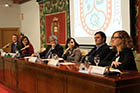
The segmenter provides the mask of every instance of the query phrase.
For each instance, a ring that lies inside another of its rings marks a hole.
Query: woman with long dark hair
[[[81,57],[81,52],[79,48],[79,45],[74,38],[68,38],[66,42],[66,47],[65,45],[66,48],[62,56],[63,56],[63,59],[66,60],[75,62],[79,62]]]
[[[20,51],[21,57],[30,56],[31,56],[32,53],[34,53],[34,49],[27,36],[23,36],[21,39],[20,44],[21,44],[21,48]]]

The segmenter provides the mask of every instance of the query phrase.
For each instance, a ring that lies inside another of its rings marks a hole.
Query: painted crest
[[[106,31],[106,30],[108,27],[111,21],[112,13],[112,0],[80,0],[80,20],[83,28],[89,35],[93,35],[96,31],[103,30],[101,31]]]

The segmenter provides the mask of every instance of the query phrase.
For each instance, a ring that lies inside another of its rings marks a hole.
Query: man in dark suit
[[[58,57],[62,57],[63,51],[64,51],[62,46],[57,43],[57,37],[55,35],[51,35],[53,36],[50,36],[49,40],[51,44],[51,45],[48,46],[44,52],[40,53],[40,57],[44,57],[47,58],[51,57],[52,54],[54,54],[58,56]]]
[[[109,47],[106,43],[106,37],[105,33],[104,33],[101,31],[97,32],[96,32],[94,37],[96,46],[83,58],[82,62],[85,62],[87,60],[93,65],[95,65],[94,58],[94,57],[98,56],[100,58],[100,62],[103,60],[110,51],[110,48]],[[86,58],[87,56],[88,58],[89,59]]]
[[[20,50],[20,45],[18,39],[18,37],[15,33],[14,35],[13,33],[12,38],[11,51],[11,53],[17,53],[15,52]]]

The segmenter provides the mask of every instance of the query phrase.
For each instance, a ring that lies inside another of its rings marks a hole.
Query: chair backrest
[[[88,54],[88,50],[81,49],[81,53],[83,57],[84,56]]]

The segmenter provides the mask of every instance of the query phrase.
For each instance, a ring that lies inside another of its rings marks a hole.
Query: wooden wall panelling
[[[42,69],[41,71],[42,67],[41,69],[37,71],[38,75],[37,73],[37,85],[38,83],[37,87],[38,91],[37,93],[66,93],[66,87],[65,89],[66,84],[65,80],[66,81],[65,75],[61,72],[62,71],[56,69],[52,69],[48,67],[49,68],[44,68],[44,72]]]
[[[32,1],[30,0],[13,0],[13,3],[20,4],[24,3],[28,1]]]
[[[2,48],[2,32],[0,28],[0,48]]]
[[[140,92],[139,87],[140,89],[140,74],[137,72],[136,71],[132,72],[132,71],[124,73],[119,76],[108,76],[93,74],[94,75],[88,74],[80,73],[76,71],[73,71],[55,67],[48,66],[45,64],[40,64],[32,63],[27,61],[9,58],[3,58],[2,60],[6,66],[4,66],[5,71],[4,73],[5,81],[11,86],[24,91],[24,93],[138,93]],[[0,81],[4,81],[2,80],[0,80]],[[0,60],[1,62],[1,58]]]
[[[38,93],[36,92],[37,90],[36,85],[37,87],[36,76],[36,70],[33,70],[33,68],[29,68],[31,67],[27,65],[26,62],[25,62],[21,60],[22,61],[17,61],[18,73],[17,71],[18,77],[18,88],[22,90],[26,93]]]
[[[84,78],[84,75],[79,77],[75,76],[77,75],[72,75],[70,76],[69,74],[67,83],[68,91],[67,93],[116,93],[115,91],[115,87],[110,87],[112,86],[111,84],[109,85],[106,83],[102,83],[104,82],[103,80],[99,80],[96,78],[92,78],[92,79],[90,78],[86,79],[88,78]],[[104,81],[107,82],[109,81]],[[101,81],[103,82],[100,82]]]
[[[12,36],[13,34],[17,34],[18,35],[20,31],[19,32],[19,28],[0,28],[0,46],[1,44],[0,48],[1,48],[7,44],[12,42]],[[6,52],[10,52],[11,48],[12,47],[9,47],[3,50]]]
[[[4,63],[1,57],[0,58],[0,80],[4,81]]]
[[[46,69],[46,67],[43,68],[42,66],[40,69],[40,66],[30,63],[22,62],[21,61],[17,63],[18,67],[18,82],[19,80],[18,87],[22,90],[24,90],[24,92],[29,93],[65,93],[64,90],[65,92],[64,86],[66,85],[64,81],[65,81],[64,76],[62,75],[60,75],[60,73],[56,71],[57,72],[53,71],[49,70],[51,69]]]
[[[15,61],[16,60],[8,59],[9,60],[5,59],[4,62],[4,74],[5,72],[4,76],[5,74],[4,79],[7,84],[11,84],[9,85],[11,86],[17,87],[17,76],[16,69],[17,71]]]

